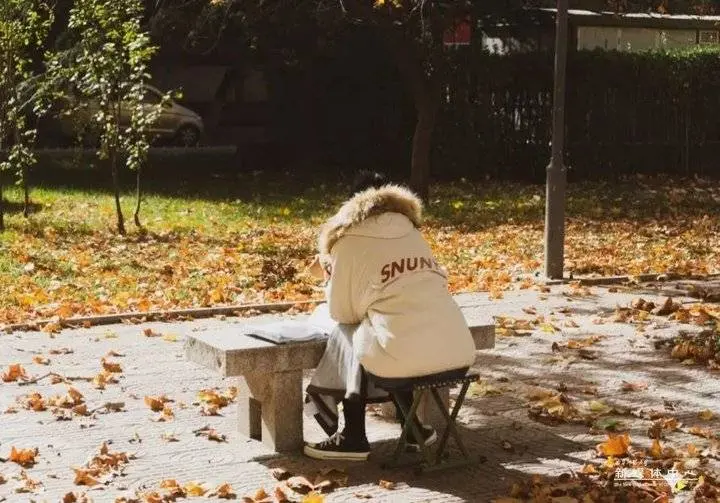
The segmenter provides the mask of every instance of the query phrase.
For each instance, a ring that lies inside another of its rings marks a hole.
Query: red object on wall
[[[449,45],[470,45],[472,32],[472,28],[469,17],[467,19],[456,21],[453,27],[445,31],[443,39],[444,44]]]

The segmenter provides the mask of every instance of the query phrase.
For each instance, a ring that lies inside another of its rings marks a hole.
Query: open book
[[[300,321],[298,320],[285,320],[268,323],[246,325],[243,330],[244,334],[250,336],[259,338],[277,344],[282,344],[294,342],[305,342],[326,339],[338,323],[330,318],[327,304],[321,304],[316,308],[308,319]]]

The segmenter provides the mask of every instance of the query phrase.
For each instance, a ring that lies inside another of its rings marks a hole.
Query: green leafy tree
[[[35,80],[33,69],[33,61],[39,50],[45,42],[52,20],[52,13],[48,5],[39,0],[3,0],[0,4],[0,150],[6,153],[0,163],[0,230],[4,230],[3,180],[7,172],[15,172],[23,185],[25,198],[24,215],[28,216],[29,208],[28,170],[36,161],[32,149],[37,131],[30,125],[33,113],[40,110],[42,101],[39,94],[33,91],[29,83]]]
[[[139,227],[140,192],[140,172],[148,153],[150,141],[148,129],[161,112],[162,104],[149,104],[145,102],[145,85],[149,80],[148,65],[156,49],[142,25],[144,4],[139,0],[76,0],[69,12],[68,26],[74,45],[69,50],[74,56],[74,61],[68,68],[58,57],[51,65],[53,72],[64,75],[64,80],[70,84],[71,102],[76,112],[85,114],[98,136],[98,156],[108,163],[112,176],[116,210],[118,232],[124,234],[126,230],[120,199],[120,173],[121,163],[137,173],[137,190],[138,198],[134,220]]]

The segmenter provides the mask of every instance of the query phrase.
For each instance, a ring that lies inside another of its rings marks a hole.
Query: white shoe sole
[[[307,444],[304,448],[304,454],[311,458],[321,460],[334,460],[357,461],[366,461],[370,453],[371,452],[341,452],[327,451],[315,448]]]
[[[436,430],[433,430],[431,436],[426,439],[424,443],[425,447],[429,447],[436,443],[438,439],[437,432]],[[418,452],[420,451],[420,446],[416,442],[407,444],[408,449]]]

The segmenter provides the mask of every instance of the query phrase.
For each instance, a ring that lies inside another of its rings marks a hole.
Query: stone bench
[[[245,335],[224,331],[190,334],[186,340],[185,349],[187,359],[217,372],[224,377],[239,377],[238,390],[238,430],[244,435],[263,442],[267,447],[279,453],[301,449],[303,445],[303,370],[316,368],[324,352],[326,341],[318,341],[278,345]],[[494,347],[495,334],[493,324],[472,322],[470,327],[477,349],[488,349]]]

